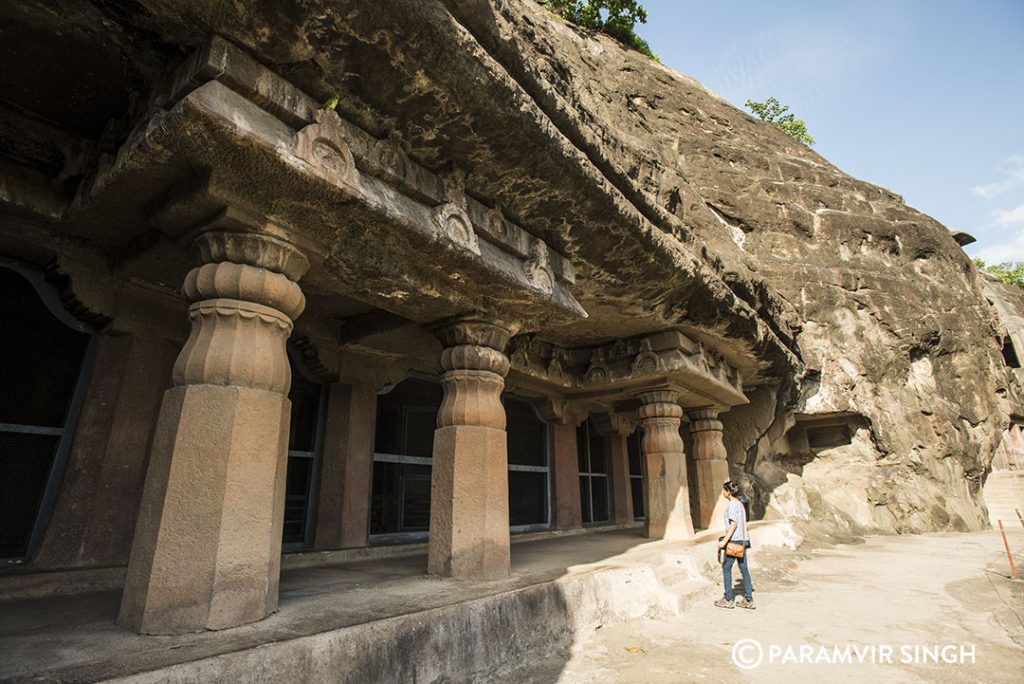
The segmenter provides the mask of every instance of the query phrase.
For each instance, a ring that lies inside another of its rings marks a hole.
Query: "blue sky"
[[[979,240],[965,250],[990,262],[1024,261],[1024,0],[861,0],[856,2],[764,1],[693,2],[689,0],[641,0],[650,18],[637,29],[666,65],[692,76],[735,105],[774,96],[805,122],[817,142],[814,149],[850,175],[887,187],[905,198],[906,202],[953,228],[968,231]]]

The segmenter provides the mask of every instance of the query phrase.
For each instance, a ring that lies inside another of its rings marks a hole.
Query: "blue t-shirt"
[[[724,514],[725,528],[727,532],[731,522],[736,522],[736,529],[731,538],[731,541],[749,541],[746,525],[746,513],[743,505],[738,499],[731,499]]]

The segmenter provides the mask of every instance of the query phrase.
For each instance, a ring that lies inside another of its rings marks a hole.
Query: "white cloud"
[[[1024,227],[1013,231],[1002,231],[998,238],[1000,242],[982,247],[974,252],[973,256],[981,259],[989,264],[1008,262],[1024,261]],[[1024,210],[1024,204],[1017,209]]]
[[[1024,225],[1024,202],[1013,209],[1007,210],[998,210],[993,213],[994,219],[993,223],[998,226],[1012,226],[1018,224]]]
[[[971,187],[971,193],[986,199],[991,199],[1024,182],[1024,155],[1014,155],[1003,161],[1004,177],[1000,180],[988,184]]]

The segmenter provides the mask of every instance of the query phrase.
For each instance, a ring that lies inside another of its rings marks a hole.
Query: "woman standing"
[[[747,517],[745,505],[741,498],[739,485],[731,480],[724,483],[722,495],[728,502],[724,518],[726,533],[719,542],[718,549],[725,549],[730,542],[742,545],[744,550],[741,558],[736,558],[726,553],[723,564],[724,597],[715,602],[715,606],[731,609],[738,605],[743,608],[754,609],[752,593],[752,584],[748,568],[750,542],[747,527]],[[732,565],[735,560],[739,566],[743,580],[744,596],[734,601],[732,577]]]

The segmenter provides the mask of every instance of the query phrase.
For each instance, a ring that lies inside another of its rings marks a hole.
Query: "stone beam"
[[[306,303],[297,282],[309,266],[305,256],[288,242],[269,235],[215,232],[200,234],[193,243],[201,264],[188,273],[182,291],[190,303],[191,333],[174,366],[171,387],[164,394],[152,446],[118,622],[144,634],[172,634],[232,627],[264,618],[277,608],[290,404],[287,395],[292,377],[284,345]]]

